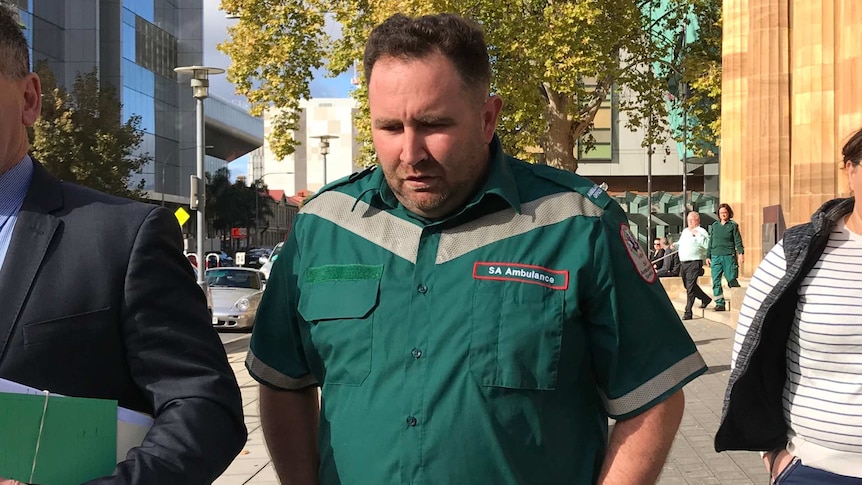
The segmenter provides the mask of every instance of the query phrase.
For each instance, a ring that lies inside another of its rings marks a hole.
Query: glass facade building
[[[149,154],[152,160],[142,171],[146,189],[154,199],[168,200],[173,203],[187,203],[189,192],[189,176],[195,172],[196,137],[194,100],[187,78],[179,78],[173,70],[177,66],[202,64],[203,50],[203,4],[201,0],[15,0],[2,3],[16,7],[30,45],[32,62],[47,61],[61,86],[70,87],[78,74],[98,70],[100,82],[115,86],[123,107],[123,121],[134,115],[140,116],[144,137],[138,151]],[[206,170],[214,170],[228,163],[223,159],[208,156]]]

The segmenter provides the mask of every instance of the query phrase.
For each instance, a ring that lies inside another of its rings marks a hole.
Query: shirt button
[[[413,427],[416,426],[417,422],[417,420],[415,417],[411,416],[406,419],[406,422],[409,427]]]
[[[419,359],[422,355],[422,351],[414,348],[411,352],[412,356],[417,359]]]
[[[424,284],[419,284],[417,288],[417,291],[422,294],[424,294],[426,293],[428,289],[427,288]]]

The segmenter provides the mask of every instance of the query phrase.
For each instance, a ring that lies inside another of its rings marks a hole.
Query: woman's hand
[[[785,448],[780,450],[771,452],[764,454],[763,459],[766,468],[770,475],[770,483],[774,482],[775,480],[784,470],[790,464],[794,457]]]

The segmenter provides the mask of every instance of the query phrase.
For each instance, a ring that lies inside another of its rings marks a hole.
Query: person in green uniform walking
[[[737,280],[740,266],[744,261],[744,247],[738,225],[733,219],[733,211],[729,204],[723,203],[719,205],[719,221],[714,222],[709,228],[710,236],[706,262],[711,268],[711,274],[713,286],[713,292],[716,304],[713,310],[721,312],[726,310],[726,302],[723,292],[722,275],[726,279],[729,287],[741,287]]]
[[[490,63],[482,29],[474,22],[448,13],[414,18],[396,14],[374,29],[367,43],[364,60],[373,144],[381,165],[331,183],[306,202],[272,270],[257,315],[245,366],[259,383],[262,430],[276,470],[283,483],[335,485],[442,484],[649,484],[658,477],[683,413],[682,387],[707,369],[617,203],[597,185],[573,173],[523,162],[505,154],[495,132],[503,101],[490,93]],[[609,437],[608,416],[617,420]]]

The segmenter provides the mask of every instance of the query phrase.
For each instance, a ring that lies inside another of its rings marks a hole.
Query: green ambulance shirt
[[[381,170],[368,170],[328,186],[303,207],[274,267],[257,315],[246,365],[255,379],[273,388],[294,389],[316,384],[321,386],[320,484],[588,484],[596,481],[605,453],[609,418],[626,419],[650,408],[705,371],[705,365],[628,226],[622,210],[599,187],[574,174],[505,157],[496,137],[492,145],[492,170],[482,190],[463,210],[441,221],[427,221],[404,210],[388,188]]]

